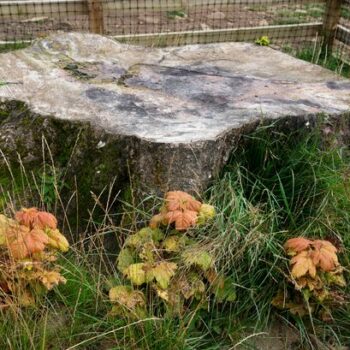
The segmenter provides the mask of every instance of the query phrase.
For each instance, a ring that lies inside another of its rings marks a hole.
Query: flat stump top
[[[350,82],[322,68],[291,57],[273,49],[246,43],[225,43],[160,49],[139,47],[121,44],[107,38],[90,34],[69,33],[55,35],[37,42],[32,47],[0,56],[0,100],[19,100],[27,103],[34,112],[62,119],[85,121],[112,134],[129,135],[157,143],[186,144],[197,141],[214,140],[229,131],[260,118],[276,119],[286,116],[314,115],[320,113],[336,115],[349,111],[350,101]]]

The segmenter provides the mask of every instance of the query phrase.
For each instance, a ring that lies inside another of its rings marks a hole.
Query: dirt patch
[[[105,14],[105,34],[110,35],[122,35],[146,33],[164,33],[168,32],[200,30],[207,31],[213,29],[240,28],[248,27],[287,24],[309,23],[321,21],[324,13],[324,4],[312,4],[302,5],[289,2],[285,2],[275,5],[240,4],[232,5],[228,4],[216,5],[198,5],[178,10],[171,11],[141,8],[133,9],[127,8],[117,11],[110,11]],[[19,18],[0,18],[0,40],[27,40],[45,36],[51,32],[59,30],[66,31],[88,31],[88,17],[78,12],[72,12],[60,14],[53,13],[43,17],[29,17],[24,14]],[[291,31],[290,41],[296,39]],[[344,17],[342,23],[350,21]]]

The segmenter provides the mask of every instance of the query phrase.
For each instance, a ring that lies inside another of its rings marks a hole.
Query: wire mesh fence
[[[227,41],[255,41],[264,36],[277,45],[303,45],[321,42],[329,47],[333,47],[334,43],[346,45],[350,45],[350,0],[171,0],[6,0],[0,0],[0,42],[14,43],[27,42],[59,30],[64,31],[94,32],[112,36],[119,40],[156,45],[173,45],[191,43],[203,43]]]

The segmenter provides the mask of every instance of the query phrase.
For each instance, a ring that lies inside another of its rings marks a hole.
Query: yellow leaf
[[[49,240],[48,245],[63,252],[67,252],[69,248],[69,243],[65,236],[57,229],[46,229],[45,231],[49,238]]]
[[[151,219],[149,225],[150,228],[154,229],[158,228],[161,224],[166,224],[166,222],[163,214],[156,214],[158,215],[154,215]]]
[[[181,237],[173,235],[168,237],[163,241],[163,246],[166,251],[169,252],[179,252],[180,250],[183,246],[181,243],[180,238]]]
[[[130,280],[134,285],[141,285],[146,282],[146,274],[145,270],[146,264],[142,263],[138,263],[130,265],[124,271],[124,273]]]
[[[174,275],[177,268],[177,265],[174,263],[163,261],[158,263],[154,266],[152,268],[148,273],[149,278],[154,278],[162,289],[166,289],[168,287],[170,280]]]
[[[333,271],[327,272],[325,273],[325,277],[329,285],[333,284],[342,287],[346,287],[347,284],[342,272],[343,272],[343,268],[339,267],[337,267],[337,269]]]
[[[166,290],[161,289],[157,288],[156,289],[157,295],[162,299],[168,302],[169,300],[169,292]]]
[[[117,303],[129,309],[133,310],[137,306],[144,306],[145,304],[145,299],[144,295],[141,291],[135,290],[134,290],[129,286],[125,286],[122,285],[111,288],[109,292],[109,297],[112,303]]]
[[[15,221],[6,217],[5,215],[0,214],[0,245],[2,245],[6,244],[7,240],[7,234],[9,227],[15,224]]]
[[[164,236],[163,232],[159,229],[157,228],[153,229],[149,227],[144,227],[137,233],[139,236],[145,239],[145,241],[151,239],[155,242],[158,242],[164,238]]]
[[[193,273],[188,276],[182,276],[178,279],[177,283],[178,287],[180,290],[185,299],[188,299],[193,296],[197,297],[199,300],[205,291],[205,287],[204,283],[198,275],[194,273]]]
[[[125,243],[126,246],[132,247],[138,249],[143,245],[148,242],[155,241],[153,242],[158,242],[162,239],[163,239],[164,235],[161,230],[157,229],[153,229],[149,227],[147,227],[142,229],[136,233],[128,237]]]
[[[61,283],[65,284],[66,282],[66,280],[59,272],[55,271],[44,271],[40,273],[39,279],[45,287],[49,290],[50,290],[56,286]]]
[[[215,217],[216,213],[215,208],[212,206],[208,204],[202,204],[200,208],[199,214],[197,220],[197,224],[201,225],[204,224]]]
[[[291,264],[293,265],[291,273],[294,278],[299,278],[307,274],[308,273],[313,279],[316,275],[316,267],[314,263],[313,264],[313,260],[308,251],[302,251],[291,259]]]

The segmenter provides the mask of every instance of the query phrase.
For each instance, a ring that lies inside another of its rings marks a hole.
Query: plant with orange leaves
[[[165,202],[161,209],[159,214],[155,215],[150,222],[150,228],[156,228],[162,225],[164,226],[174,224],[177,231],[184,231],[197,225],[202,224],[211,219],[215,216],[215,209],[210,205],[201,203],[188,193],[181,191],[171,191],[166,193],[165,198]]]
[[[185,231],[207,222],[215,216],[215,209],[211,206],[200,202],[187,193],[179,191],[172,191],[165,194],[165,202],[159,213],[151,219],[150,225],[127,237],[123,248],[120,252],[117,261],[117,267],[127,282],[125,285],[117,285],[110,289],[109,296],[113,305],[111,315],[126,315],[133,318],[142,318],[147,316],[147,300],[158,300],[163,307],[161,309],[173,314],[182,315],[185,311],[207,302],[210,295],[214,295],[216,302],[235,301],[235,289],[230,280],[215,270],[215,257],[210,250],[210,244],[203,245],[187,235]]]
[[[280,290],[277,296],[273,299],[272,304],[277,307],[283,309],[287,309],[291,312],[300,316],[314,312],[319,314],[324,319],[329,319],[331,316],[331,308],[344,301],[344,295],[339,287],[345,287],[346,283],[343,274],[343,269],[339,263],[337,254],[338,250],[330,241],[317,239],[313,240],[301,237],[297,237],[288,240],[284,246],[287,255],[290,256],[290,274],[287,281],[294,286],[294,289],[300,294],[291,293],[288,289],[283,292]]]
[[[65,278],[59,273],[59,267],[54,264],[58,251],[65,252],[69,249],[69,244],[66,238],[60,232],[57,228],[57,221],[54,215],[34,208],[24,209],[16,212],[14,219],[8,217],[0,213],[0,290],[1,294],[0,298],[0,302],[4,307],[14,303],[23,306],[33,305],[38,297],[55,286],[61,283],[65,283]]]

